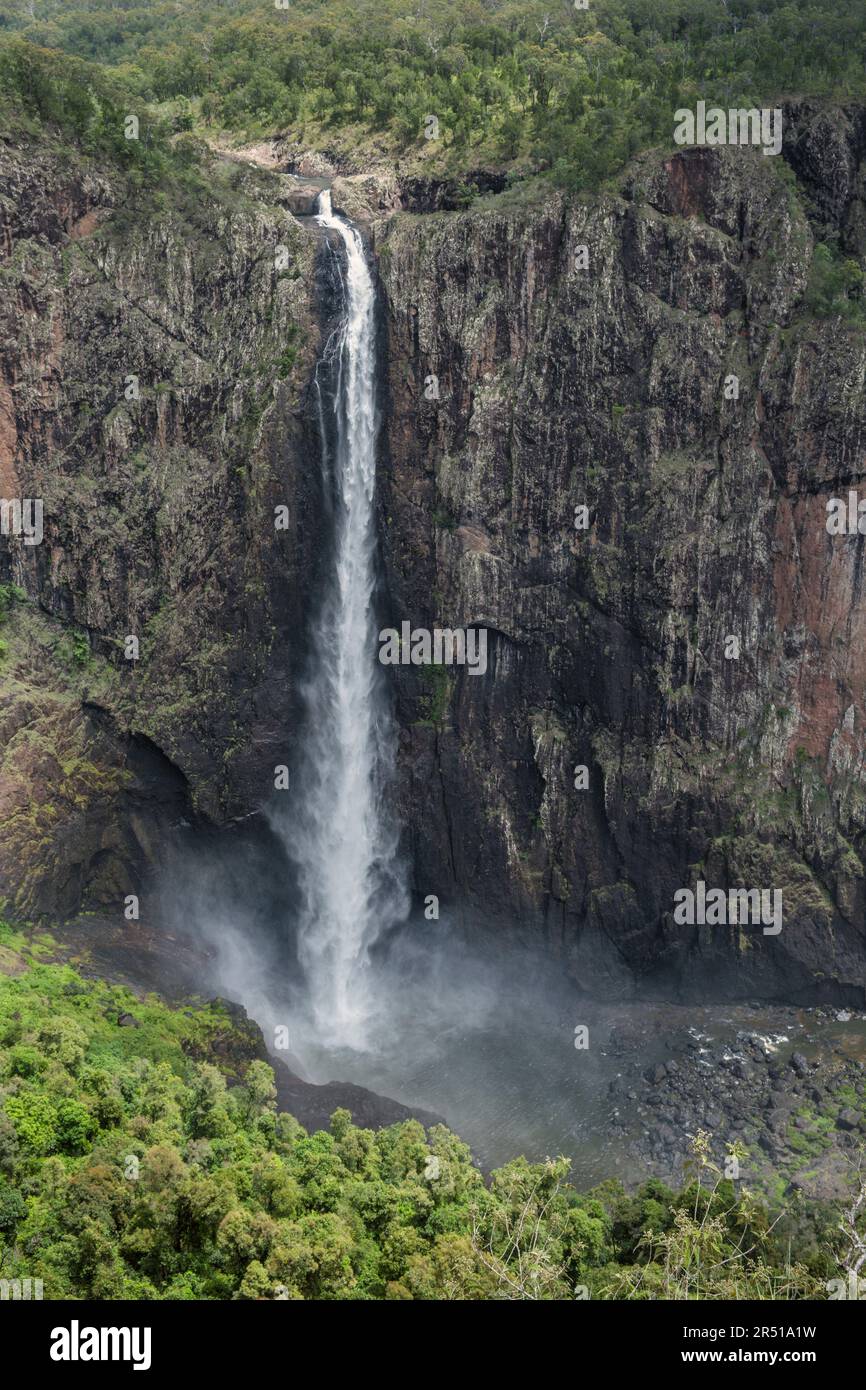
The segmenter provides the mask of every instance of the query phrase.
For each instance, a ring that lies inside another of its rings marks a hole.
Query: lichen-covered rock
[[[395,174],[386,172],[379,174],[336,176],[331,184],[333,209],[342,212],[352,220],[365,223],[386,213],[398,210],[401,205],[400,187]]]

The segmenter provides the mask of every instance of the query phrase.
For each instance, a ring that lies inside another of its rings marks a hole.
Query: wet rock
[[[775,1133],[781,1135],[786,1133],[791,1117],[791,1112],[787,1109],[777,1109],[771,1111],[767,1119],[768,1127]]]
[[[314,184],[309,184],[300,181],[293,185],[286,184],[283,196],[285,204],[295,216],[309,216],[314,215],[321,188]]]

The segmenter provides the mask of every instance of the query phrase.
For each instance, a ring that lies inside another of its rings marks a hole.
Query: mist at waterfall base
[[[259,837],[180,858],[168,891],[175,928],[207,945],[213,989],[243,1004],[272,1044],[278,1029],[288,1030],[289,1046],[281,1058],[304,1079],[348,1081],[443,1117],[488,1168],[522,1153],[533,1159],[562,1152],[579,1160],[582,1173],[599,1149],[601,1079],[595,1053],[575,1050],[574,1026],[588,1022],[552,963],[489,939],[484,953],[448,923],[412,913],[406,867],[398,853],[399,829],[390,809],[396,739],[383,669],[377,659],[375,481],[378,424],[375,282],[361,234],[331,209],[330,193],[323,191],[315,220],[323,236],[322,254],[340,291],[340,311],[316,372],[323,495],[333,522],[332,555],[324,588],[310,622],[310,658],[302,682],[304,717],[288,791],[273,799]]]
[[[532,1161],[562,1153],[572,1159],[576,1178],[588,1184],[625,1170],[605,1139],[611,1106],[606,1087],[617,1072],[616,1058],[606,1055],[606,1041],[623,1012],[619,1006],[589,1004],[563,978],[562,965],[517,943],[511,922],[495,938],[454,924],[445,910],[438,921],[427,921],[420,906],[372,948],[357,982],[367,1006],[363,1044],[335,1044],[320,1035],[294,933],[285,934],[285,921],[297,921],[297,904],[281,845],[262,829],[256,838],[233,846],[221,843],[178,859],[172,878],[169,904],[175,931],[205,948],[208,975],[199,988],[244,1004],[272,1048],[277,1028],[288,1028],[288,1049],[274,1054],[306,1080],[351,1082],[441,1117],[468,1145],[486,1170],[524,1153]],[[576,1050],[573,1030],[582,1023],[590,1028],[590,1050]]]

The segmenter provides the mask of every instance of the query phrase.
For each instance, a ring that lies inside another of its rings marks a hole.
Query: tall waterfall
[[[291,842],[303,898],[298,945],[316,1035],[325,1045],[362,1047],[371,1006],[369,949],[381,931],[406,914],[409,898],[396,856],[397,834],[385,800],[396,738],[382,687],[373,599],[376,571],[374,504],[377,428],[374,282],[359,232],[332,211],[330,191],[323,191],[317,204],[317,223],[339,234],[345,250],[344,303],[336,350],[336,390],[322,409],[333,413],[335,504],[333,571],[312,632],[313,663],[306,689],[307,724]]]

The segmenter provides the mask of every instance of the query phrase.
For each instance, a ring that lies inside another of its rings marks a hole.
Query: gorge
[[[866,126],[861,108],[786,107],[782,159],[720,147],[638,155],[615,187],[576,197],[548,187],[490,193],[456,210],[444,185],[403,188],[390,171],[334,170],[318,235],[292,176],[211,156],[206,193],[130,216],[123,175],[43,146],[4,146],[4,333],[19,340],[2,390],[3,494],[44,498],[44,545],[3,547],[3,578],[20,589],[6,616],[8,695],[4,710],[0,876],[10,915],[98,930],[136,893],[145,921],[207,942],[222,992],[234,982],[265,1033],[284,1022],[311,1075],[394,1091],[395,1051],[407,1077],[398,1099],[440,1110],[465,1133],[493,1075],[514,1074],[514,1094],[480,1125],[489,1135],[511,1113],[493,1157],[520,1146],[528,1099],[544,1074],[562,1101],[558,1141],[602,1105],[617,1068],[575,1080],[574,1028],[594,1009],[607,1045],[634,1004],[635,1038],[670,1008],[649,1051],[659,1066],[672,1060],[665,1030],[679,1008],[717,1004],[732,1038],[785,1034],[797,1008],[864,1008],[862,537],[828,537],[826,499],[859,484],[866,413],[862,332],[812,312],[805,303],[815,247],[832,235],[863,257]],[[392,821],[378,816],[390,740],[374,633],[402,627],[486,630],[488,669],[385,667],[395,704]],[[702,882],[727,891],[748,883],[784,888],[784,930],[684,929],[673,920],[676,893]],[[317,980],[312,1021],[273,984],[299,968]],[[387,994],[365,1004],[349,979],[368,957]],[[377,333],[364,254],[340,211],[363,229],[380,283]],[[376,495],[372,490],[374,337],[382,414]],[[276,766],[292,767],[290,826],[272,791]],[[467,1053],[460,1022],[481,1039],[493,1072]],[[348,411],[329,415],[328,391],[340,372]],[[367,1023],[366,1050],[351,1058],[359,1002]],[[343,530],[332,462],[350,483]],[[451,1109],[434,1073],[461,1073]],[[442,919],[420,927],[420,903],[437,897]],[[310,698],[335,710],[329,724],[310,724]],[[316,665],[342,632],[342,665]],[[121,642],[139,636],[141,660],[125,662]],[[129,373],[142,383],[138,402],[123,396]],[[274,531],[274,508],[288,507],[289,528]],[[574,529],[575,507],[589,508],[589,530]],[[740,637],[740,660],[724,657],[729,635]],[[284,922],[299,924],[292,942],[275,941]],[[741,384],[736,403],[722,389],[733,372]],[[335,541],[340,583],[329,590]]]

